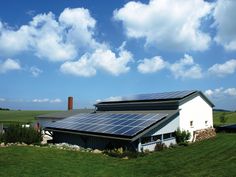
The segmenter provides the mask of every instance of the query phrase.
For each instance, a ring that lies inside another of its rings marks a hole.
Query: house
[[[213,126],[213,116],[212,109],[215,105],[200,91],[194,90],[192,91],[180,91],[160,93],[144,94],[137,95],[126,97],[122,97],[118,100],[114,101],[105,101],[95,104],[96,111],[92,113],[86,113],[74,115],[59,121],[45,125],[45,130],[51,132],[54,142],[57,143],[65,142],[78,145],[86,148],[101,149],[122,147],[133,150],[140,151],[147,149],[151,151],[155,148],[156,144],[164,143],[167,146],[177,143],[173,133],[179,128],[191,132],[191,137],[190,141],[196,141],[201,134],[201,130],[206,134],[210,133],[208,137],[212,136]]]

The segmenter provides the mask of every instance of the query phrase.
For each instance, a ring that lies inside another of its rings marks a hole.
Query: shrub
[[[163,148],[165,148],[163,143],[157,143],[155,146],[154,150],[157,151],[161,151],[165,149]]]
[[[188,143],[186,142],[190,139],[191,135],[189,131],[184,131],[186,130],[181,131],[179,128],[175,131],[175,135],[177,144],[186,143]]]
[[[220,116],[219,118],[221,123],[224,124],[227,122],[227,117],[225,116],[225,112],[223,112]]]
[[[0,143],[3,142],[4,142],[3,134],[1,132],[0,134]]]
[[[125,150],[121,147],[122,148],[116,148],[111,150],[107,150],[103,151],[103,153],[112,157],[125,158],[125,157],[132,158],[136,158],[140,156],[144,156],[144,153],[140,153],[132,151]]]
[[[7,143],[17,143],[17,142],[29,144],[33,144],[40,143],[42,140],[42,136],[41,131],[37,131],[32,127],[28,127],[30,128],[25,127],[20,124],[10,124],[8,128],[6,130],[3,136],[4,142]]]

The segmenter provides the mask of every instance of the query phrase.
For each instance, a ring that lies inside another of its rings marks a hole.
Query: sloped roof
[[[178,110],[171,110],[167,111],[132,111],[112,112],[99,112],[87,114],[78,114],[61,120],[53,123],[49,123],[45,126],[45,130],[57,131],[61,132],[77,134],[88,136],[104,137],[108,138],[125,140],[134,141],[143,135],[156,127],[162,123],[169,120],[169,119],[178,114]]]
[[[140,109],[177,109],[179,105],[184,103],[192,99],[197,96],[201,96],[211,107],[214,107],[214,105],[201,91],[195,90],[190,90],[188,91],[182,91],[168,92],[160,93],[142,94],[131,96],[123,97],[119,97],[119,99],[117,100],[107,101],[103,101],[96,104],[95,105],[98,109],[99,110],[105,110],[103,111],[112,110],[120,110],[125,109],[123,110],[134,109],[135,111],[135,108]]]

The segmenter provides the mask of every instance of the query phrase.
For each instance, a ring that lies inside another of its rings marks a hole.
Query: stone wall
[[[214,128],[210,128],[206,129],[198,130],[194,132],[194,136],[193,141],[200,141],[202,140],[211,138],[216,136],[216,133]]]

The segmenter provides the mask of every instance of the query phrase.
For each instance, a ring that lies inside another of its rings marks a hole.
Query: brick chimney
[[[68,97],[68,110],[73,110],[73,97]]]

